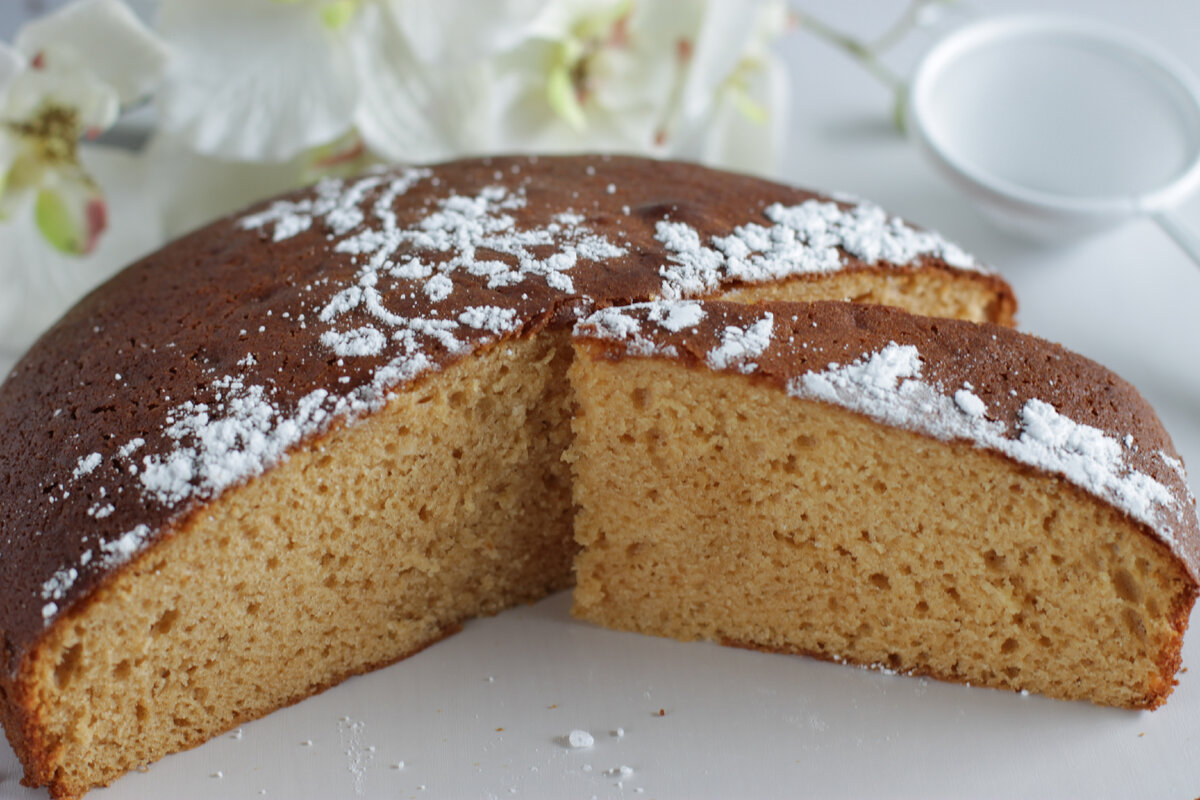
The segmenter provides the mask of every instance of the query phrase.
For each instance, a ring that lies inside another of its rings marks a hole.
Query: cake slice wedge
[[[1037,338],[1000,327],[914,316],[895,309],[837,303],[741,305],[679,300],[599,310],[577,325],[571,378],[577,405],[571,449],[578,544],[574,614],[603,626],[688,640],[702,639],[1127,708],[1155,708],[1175,685],[1183,635],[1196,594],[1200,550],[1195,508],[1178,455],[1154,413],[1132,387],[1096,363]]]

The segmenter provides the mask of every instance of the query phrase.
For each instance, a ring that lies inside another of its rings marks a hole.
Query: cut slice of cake
[[[572,447],[577,541],[575,615],[605,626],[682,639],[703,639],[1123,707],[1154,708],[1172,691],[1200,564],[1195,504],[1180,461],[1154,413],[1133,388],[1105,369],[1063,348],[1005,328],[919,317],[892,309],[838,303],[741,305],[684,301],[649,303],[597,312],[576,326],[576,357],[570,370],[577,406]]]

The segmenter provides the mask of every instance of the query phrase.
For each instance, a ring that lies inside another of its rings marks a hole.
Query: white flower
[[[485,56],[522,39],[530,18],[548,0],[501,0],[481,3],[474,0],[163,0],[155,25],[172,44],[174,59],[159,99],[160,127],[205,155],[234,160],[283,162],[360,129],[367,145],[389,158],[411,160],[447,157],[474,149],[478,137],[467,127],[480,107],[484,85],[480,63]]]
[[[781,71],[768,46],[782,29],[783,0],[241,0],[165,0],[158,19],[159,30],[171,41],[176,56],[159,101],[161,128],[205,155],[226,159],[284,162],[340,139],[347,154],[370,153],[395,161],[432,161],[488,152],[608,150],[690,157],[762,169],[773,161],[782,115]]]
[[[571,0],[546,6],[529,41],[499,59],[494,95],[497,108],[495,150],[563,151],[597,149],[693,157],[723,165],[726,155],[735,155],[741,166],[764,170],[773,162],[783,107],[778,64],[767,45],[784,30],[785,11],[782,2],[727,0],[606,0]],[[737,148],[734,135],[761,128],[751,147]]]
[[[213,158],[197,153],[184,142],[174,137],[157,134],[149,140],[138,157],[143,164],[141,192],[154,198],[155,207],[161,219],[166,238],[174,238],[235,210],[291,189],[307,178],[305,159],[298,157],[286,162],[236,162]]]
[[[744,17],[752,24],[751,29],[740,28],[744,44],[734,63],[724,59],[717,70],[693,77],[672,150],[674,156],[743,171],[769,173],[780,150],[785,131],[788,90],[787,71],[770,46],[789,29],[789,15],[783,3],[763,3],[756,14]],[[724,27],[718,26],[707,30],[716,34]]]
[[[166,61],[165,49],[119,0],[81,0],[25,26],[18,34],[13,48],[0,44],[0,213],[7,217],[20,210],[29,195],[34,195],[34,219],[43,236],[60,250],[76,253],[91,252],[106,224],[106,206],[97,186],[78,161],[77,146],[82,135],[97,136],[115,121],[122,105],[136,100],[152,88]]]
[[[361,38],[355,52],[357,71],[362,78],[359,99],[353,121],[367,148],[390,161],[431,162],[490,151],[493,135],[489,113],[491,88],[490,63],[482,58],[460,59],[441,64],[422,62],[418,49],[411,46],[404,33],[403,14],[411,6],[421,5],[424,0],[408,4],[393,2],[387,7],[366,7],[357,22]],[[426,53],[447,52],[448,44],[427,44]]]
[[[148,180],[158,177],[152,173],[152,166],[133,154],[100,145],[83,144],[78,152],[84,169],[105,187],[107,209],[112,224],[91,253],[84,255],[68,255],[48,247],[31,220],[35,210],[29,206],[21,207],[0,229],[0,313],[0,377],[5,373],[4,365],[33,342],[34,338],[78,299],[121,268],[162,244],[165,238],[160,221],[160,210],[155,193],[146,189]]]
[[[245,161],[287,161],[307,149],[329,142],[349,131],[358,97],[359,78],[354,69],[350,28],[356,5],[324,0],[164,0],[156,20],[157,29],[171,44],[173,58],[158,99],[159,123],[163,131],[180,137],[201,154]]]
[[[395,23],[418,61],[433,69],[483,59],[517,46],[531,34],[533,26],[545,8],[554,4],[551,0],[422,0],[383,0]]]

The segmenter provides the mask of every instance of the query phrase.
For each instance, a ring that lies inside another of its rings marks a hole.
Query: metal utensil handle
[[[1186,223],[1174,211],[1160,211],[1151,215],[1152,219],[1161,227],[1199,267],[1200,265],[1200,234]]]

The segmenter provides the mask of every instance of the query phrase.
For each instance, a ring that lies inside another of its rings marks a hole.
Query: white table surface
[[[1180,684],[1163,710],[1137,713],[888,675],[809,660],[605,631],[571,619],[566,594],[467,625],[462,633],[398,665],[361,677],[189,752],[169,757],[88,796],[101,800],[280,797],[292,799],[446,797],[587,798],[826,797],[1123,797],[1196,798],[1200,784],[1200,630],[1186,640]],[[1023,244],[993,230],[887,126],[887,94],[853,64],[801,33],[783,45],[793,78],[793,126],[781,176],[789,181],[868,196],[907,218],[937,228],[1000,269],[1019,293],[1021,327],[1095,358],[1135,384],[1156,408],[1200,486],[1200,271],[1148,222],[1138,222],[1073,248],[1052,251]],[[973,4],[978,13],[1054,8],[1108,20],[1154,39],[1200,74],[1200,3],[1169,0],[1150,3],[994,0]],[[848,29],[868,33],[901,10],[900,0],[813,3],[807,5]],[[47,794],[19,787],[19,767],[8,745],[0,745],[0,798],[43,798]],[[920,35],[889,60],[900,68],[910,67],[929,37]],[[591,749],[570,749],[564,737],[577,728],[596,737]],[[1199,198],[1183,208],[1183,218],[1200,227]]]

